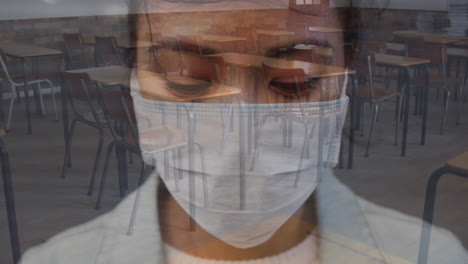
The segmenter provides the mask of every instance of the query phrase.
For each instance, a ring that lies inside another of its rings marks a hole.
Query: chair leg
[[[146,167],[146,166],[144,161],[142,157],[142,165],[138,182],[138,185],[136,190],[134,204],[132,208],[132,211],[128,229],[127,234],[127,235],[131,236],[132,235],[135,228],[135,221],[137,214],[138,207],[140,198],[141,190],[139,187],[142,185]]]
[[[103,195],[106,181],[107,175],[107,171],[109,166],[111,153],[114,148],[116,144],[116,142],[114,141],[108,145],[104,167],[100,185],[98,197],[95,208],[96,210],[101,208],[102,200]]]
[[[443,134],[445,129],[447,115],[448,111],[450,96],[450,92],[449,90],[445,90],[444,110],[442,122],[440,130],[440,133]]]
[[[376,122],[377,114],[379,110],[379,106],[377,103],[373,103],[374,109],[371,126],[370,129],[368,137],[368,141],[367,143],[365,157],[368,157],[369,155],[369,151],[370,143],[372,138],[374,126]]]
[[[224,118],[222,118],[223,126],[223,131],[221,144],[220,149],[220,154],[222,155],[224,152],[224,148],[227,134],[229,125],[229,120],[231,120],[233,105],[231,104],[229,108],[227,116],[224,122]],[[250,135],[249,136],[250,138]]]
[[[400,114],[403,100],[401,99],[401,95],[396,96],[398,97],[396,107],[396,121],[395,132],[394,145],[397,146],[398,146],[399,131],[400,125]]]
[[[300,176],[302,169],[302,165],[306,151],[305,151],[309,144],[310,134],[310,128],[306,125],[305,124],[306,130],[306,132],[302,148],[297,172],[295,178],[294,184],[294,188],[297,188],[298,184],[299,184]],[[318,166],[321,166],[321,164],[318,164]],[[320,155],[321,155],[321,153],[317,153]],[[321,129],[320,127],[319,130]]]
[[[55,115],[55,120],[58,121],[58,112],[57,108],[56,97],[53,85],[49,80],[48,82],[50,86],[50,89],[53,102],[53,104]]]
[[[420,241],[418,256],[418,264],[425,264],[427,263],[429,244],[434,207],[435,203],[435,199],[437,184],[441,176],[448,172],[445,166],[436,170],[430,177],[426,189],[426,194],[424,206],[422,227]]]
[[[44,117],[46,114],[46,112],[44,104],[43,96],[41,91],[42,89],[41,83],[37,83],[38,89],[38,94],[40,103],[41,111],[41,112]]]
[[[202,180],[204,199],[204,207],[207,208],[209,207],[208,192],[208,181],[206,171],[205,162],[204,153],[203,149],[201,145],[197,143],[195,143],[195,147],[196,145],[199,149],[200,154],[201,170],[203,177],[202,175]]]
[[[16,213],[12,181],[11,176],[10,162],[8,153],[4,145],[3,141],[0,141],[1,168],[2,172],[3,186],[7,212],[8,226],[10,237],[10,241],[12,250],[13,260],[14,263],[19,263],[21,252],[19,238],[17,223],[16,218]]]
[[[268,115],[264,116],[260,123],[260,125],[258,129],[258,134],[255,136],[257,137],[255,140],[254,153],[252,157],[251,165],[249,170],[252,171],[254,170],[255,166],[256,159],[258,155],[259,151],[260,140],[261,136],[261,131],[268,117]]]
[[[131,151],[126,152],[128,153],[129,163],[130,164],[134,164],[133,155]]]
[[[174,150],[171,150],[172,154],[173,172],[174,182],[175,188],[175,192],[178,192],[179,190],[179,180],[177,168],[176,164],[177,158],[177,154],[176,149],[172,149]],[[181,169],[183,168],[178,168]]]
[[[360,115],[360,128],[359,128],[361,133],[361,137],[365,136],[364,135],[363,130],[364,132],[364,102],[362,101],[359,103],[360,107],[359,105]]]
[[[463,99],[465,95],[466,91],[466,86],[468,83],[468,81],[466,80],[460,85],[459,94],[457,108],[457,114],[456,121],[456,125],[458,125],[460,124],[461,116],[461,110],[463,102]]]
[[[71,150],[72,142],[74,131],[77,121],[78,120],[74,119],[70,127],[69,134],[69,139],[67,143],[65,155],[64,160],[61,177],[63,180],[66,176],[66,172],[67,168],[69,168],[68,164],[71,164]]]
[[[97,150],[94,163],[92,174],[90,182],[88,189],[88,196],[92,196],[94,190],[95,180],[98,168],[99,168],[99,164],[101,157],[102,149],[104,141],[104,133],[103,129],[99,129],[99,141]]]
[[[15,100],[14,94],[13,93],[15,92],[12,92],[12,97],[11,95],[10,101],[8,115],[7,119],[6,130],[9,131],[11,126],[11,122],[13,109]]]

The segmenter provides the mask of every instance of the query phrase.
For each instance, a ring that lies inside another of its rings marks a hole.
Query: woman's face
[[[133,90],[167,92],[169,79],[180,74],[193,77],[194,72],[206,71],[191,62],[201,59],[198,51],[220,57],[220,53],[230,52],[230,59],[242,59],[244,54],[250,54],[241,65],[226,64],[226,78],[221,82],[240,92],[212,97],[208,100],[200,100],[178,103],[158,97],[134,96],[135,108],[139,120],[140,144],[143,151],[157,160],[157,170],[170,193],[180,205],[201,227],[214,236],[237,248],[249,248],[264,242],[297,211],[316,188],[318,180],[336,159],[347,102],[341,95],[342,78],[312,78],[304,76],[284,76],[276,74],[271,88],[266,80],[268,67],[274,67],[285,62],[272,60],[269,56],[298,56],[289,50],[293,43],[302,44],[306,41],[303,32],[310,27],[340,27],[336,13],[331,11],[322,16],[306,14],[290,9],[288,0],[238,1],[225,1],[202,4],[148,0],[146,13],[138,18],[137,39],[159,41],[163,46],[151,52],[142,48],[137,51],[136,66],[163,73],[157,81],[148,81],[147,75],[136,72],[139,87]],[[315,33],[311,30],[307,36],[317,44],[326,44],[335,54],[328,59],[336,65],[343,65],[341,33]],[[203,35],[244,36],[245,40],[233,43],[203,39],[203,45],[183,36]],[[281,36],[248,36],[262,30],[295,32]],[[331,70],[324,65],[309,64],[318,74]],[[267,66],[252,68],[249,64],[249,58],[262,62]],[[182,142],[179,147],[154,149],[155,146],[174,146],[174,142]],[[184,144],[192,138],[193,148]],[[279,87],[289,93],[278,92]],[[213,85],[219,82],[211,79]]]

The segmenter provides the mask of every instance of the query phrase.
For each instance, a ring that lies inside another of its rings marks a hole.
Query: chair
[[[134,125],[136,122],[133,109],[133,106],[129,92],[114,88],[102,88],[100,85],[97,90],[99,94],[99,99],[102,104],[103,114],[104,121],[108,124],[117,124],[114,126],[108,126],[112,136],[115,139],[108,145],[103,174],[101,180],[98,197],[96,204],[96,209],[100,209],[104,191],[110,158],[113,149],[119,147],[137,155],[141,156],[138,144],[138,135]],[[145,164],[142,160],[142,169],[139,181],[139,186],[142,181],[142,177],[144,170]],[[122,162],[126,162],[116,153],[119,169]],[[120,129],[122,126],[129,127],[128,131],[124,131]]]
[[[129,127],[128,132],[123,134],[118,131],[112,126],[108,126],[114,140],[108,146],[99,192],[98,199],[96,203],[96,210],[101,208],[111,154],[114,148],[120,147],[136,154],[142,157],[142,167],[138,185],[142,184],[145,165],[145,160],[141,155],[152,155],[159,152],[165,152],[170,150],[175,151],[180,147],[186,146],[188,142],[187,132],[181,129],[175,128],[165,125],[161,127],[149,128],[141,131],[137,131],[136,126],[136,119],[131,95],[128,90],[110,88],[99,86],[98,91],[102,102],[105,119],[108,123],[117,123]],[[201,154],[201,163],[202,171],[204,172],[205,163],[201,146],[194,142],[198,146]],[[174,174],[175,183],[179,179],[179,175]],[[134,209],[137,204],[137,198],[135,199]],[[134,214],[135,210],[132,211],[132,219],[134,219]],[[119,164],[125,160],[118,159]],[[139,95],[134,96],[139,98]],[[163,177],[168,177],[168,174]]]
[[[188,73],[188,76],[194,79],[207,81],[210,82],[224,83],[227,78],[227,68],[223,58],[218,56],[202,56],[194,54],[186,54],[185,56]]]
[[[256,41],[257,36],[256,35],[253,27],[251,26],[237,26],[232,34],[239,37],[243,37],[247,40],[243,43],[245,43],[244,50],[242,50],[242,53],[252,54],[256,54],[258,53],[257,40]]]
[[[12,182],[10,164],[9,155],[4,142],[1,138],[0,141],[0,155],[3,183],[4,192],[7,214],[10,237],[11,248],[12,248],[13,263],[19,263],[21,252],[18,231],[16,217],[15,203],[14,199],[13,186]],[[6,135],[5,130],[0,130],[0,138]]]
[[[254,170],[259,150],[262,129],[264,126],[268,117],[273,116],[283,118],[283,147],[291,147],[291,140],[287,139],[287,134],[292,137],[291,132],[292,124],[286,124],[293,121],[301,123],[304,127],[306,131],[302,148],[299,165],[300,169],[303,160],[308,154],[308,143],[315,126],[311,126],[312,120],[308,119],[301,103],[303,97],[309,97],[313,93],[318,94],[310,88],[310,84],[304,70],[299,68],[291,69],[283,69],[272,67],[262,62],[262,69],[264,77],[264,89],[266,93],[266,103],[272,105],[271,113],[264,116],[260,122],[256,135],[254,151],[250,168],[250,172]],[[274,106],[279,103],[284,103],[280,110]],[[297,186],[298,181],[297,177],[294,186]],[[299,105],[295,104],[290,103],[299,103]]]
[[[223,58],[218,56],[201,56],[193,54],[186,55],[188,75],[194,79],[220,84],[224,84],[227,80],[227,68]],[[225,117],[223,112],[220,113],[223,125],[223,131],[222,142],[220,146],[220,153],[223,153],[227,133],[228,123],[232,118],[233,103],[231,103]]]
[[[17,88],[25,85],[23,76],[14,76],[10,75],[7,64],[6,56],[2,49],[0,49],[0,66],[3,71],[3,75],[6,80],[9,84],[11,89],[9,109],[6,127],[6,130],[9,131],[10,129],[13,110],[15,100],[18,93]],[[58,115],[54,87],[52,83],[49,79],[31,78],[25,81],[28,86],[37,85],[39,92],[39,98],[43,115],[45,115],[45,110],[43,102],[42,93],[43,92],[42,85],[46,84],[47,88],[49,88],[52,95],[54,111],[55,111],[55,119],[58,120]],[[24,90],[25,96],[28,91]]]
[[[63,77],[66,95],[70,104],[74,116],[69,129],[69,137],[66,141],[66,151],[63,164],[61,178],[65,178],[66,176],[67,169],[71,160],[71,149],[75,128],[77,123],[83,124],[98,130],[99,134],[99,140],[90,182],[88,189],[88,195],[92,195],[94,189],[95,179],[102,151],[102,147],[104,142],[104,129],[108,127],[110,124],[106,122],[100,106],[97,99],[97,93],[96,88],[87,73],[70,73],[64,72]]]
[[[204,55],[203,51],[204,47],[204,45],[202,37],[198,35],[177,35],[179,50],[182,53],[184,51],[193,53],[201,55]]]
[[[424,59],[429,59],[430,61],[429,65],[432,66],[442,67],[443,88],[445,93],[444,100],[444,111],[441,125],[440,129],[442,135],[445,128],[446,119],[448,111],[449,104],[450,90],[447,84],[446,77],[447,79],[447,69],[448,57],[447,50],[444,45],[434,44],[428,44],[425,42],[423,37],[405,37],[407,48],[407,53],[409,57],[421,58]],[[440,87],[437,91],[437,98],[438,100]],[[429,87],[425,87],[425,89],[429,89]]]
[[[227,25],[225,24],[212,24],[208,32],[213,35],[218,35],[225,36],[229,34],[228,31]]]
[[[68,70],[77,69],[87,68],[88,66],[86,62],[85,56],[85,52],[84,43],[81,34],[77,33],[63,33],[64,44],[66,67]]]
[[[361,112],[361,134],[363,131],[363,103],[370,103],[374,110],[367,143],[365,156],[368,157],[370,144],[372,138],[374,126],[377,121],[381,106],[382,103],[394,98],[397,98],[396,113],[396,123],[394,144],[397,145],[397,141],[399,129],[401,105],[402,101],[401,96],[405,91],[393,91],[378,87],[375,87],[374,78],[374,74],[377,68],[375,57],[375,54],[381,52],[385,52],[386,48],[385,43],[368,41],[366,42],[362,42],[359,50],[354,59],[354,68],[361,77],[361,84],[357,90],[357,97]],[[351,95],[350,90],[347,95]]]
[[[435,202],[435,198],[437,187],[438,182],[443,175],[449,174],[454,175],[465,178],[468,178],[468,152],[464,152],[466,153],[461,154],[450,160],[442,167],[433,172],[429,179],[426,189],[426,194],[423,215],[423,220],[418,258],[418,264],[426,264],[427,262],[429,246],[434,210]]]
[[[96,37],[95,48],[95,58],[96,66],[101,67],[99,66],[118,65],[124,65],[120,51],[120,50],[114,37]]]

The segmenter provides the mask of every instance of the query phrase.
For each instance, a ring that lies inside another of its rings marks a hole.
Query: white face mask
[[[207,232],[226,243],[237,248],[250,248],[266,242],[303,204],[316,188],[323,173],[336,165],[340,146],[342,126],[346,115],[348,99],[345,95],[334,101],[294,104],[256,105],[158,102],[147,100],[136,93],[133,94],[139,127],[140,143],[143,152],[157,160],[157,171],[171,194],[184,210]],[[187,146],[179,147],[180,151],[155,151],[151,146],[156,144],[163,145],[170,141],[185,142],[184,134],[178,137],[176,131],[172,135],[156,138],[151,136],[148,129],[159,127],[173,127],[187,134],[188,116],[193,116],[195,128],[192,132],[196,143],[193,153],[194,158],[191,165]],[[286,128],[286,119],[271,114],[276,112],[283,113],[288,112],[295,117],[292,122],[292,131]],[[254,144],[256,133],[259,133],[257,149]],[[232,128],[228,115],[233,119]],[[291,133],[292,137],[288,138],[287,133]],[[256,149],[259,155],[254,155]]]

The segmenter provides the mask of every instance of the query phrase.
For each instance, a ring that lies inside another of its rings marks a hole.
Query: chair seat
[[[33,75],[28,75],[27,77],[27,81],[28,83],[40,81],[46,80],[47,78],[43,77],[45,76]],[[16,76],[12,76],[13,81],[19,84],[23,84],[24,83],[24,79],[23,75],[14,75]]]
[[[397,95],[398,95],[398,92],[381,88],[375,87],[374,88],[374,97],[375,99],[380,100]],[[370,90],[370,87],[366,86],[359,86],[357,90],[357,97],[361,99],[369,100],[373,99],[372,98]],[[352,95],[352,91],[351,89],[347,89],[347,95],[350,96]]]
[[[180,146],[182,146],[188,143],[187,132],[186,130],[176,128],[169,126],[163,126],[165,127],[152,128],[139,131],[139,137],[141,149],[145,152],[150,153],[154,153],[162,151],[167,150]]]
[[[97,110],[97,116],[100,121],[104,124],[108,124],[107,123],[104,112],[101,110]],[[96,122],[96,121],[91,111],[83,115],[83,117],[87,120],[92,122]]]
[[[446,163],[446,166],[452,169],[454,169],[466,174],[468,174],[468,152],[464,152],[466,153],[461,154],[450,160]]]

